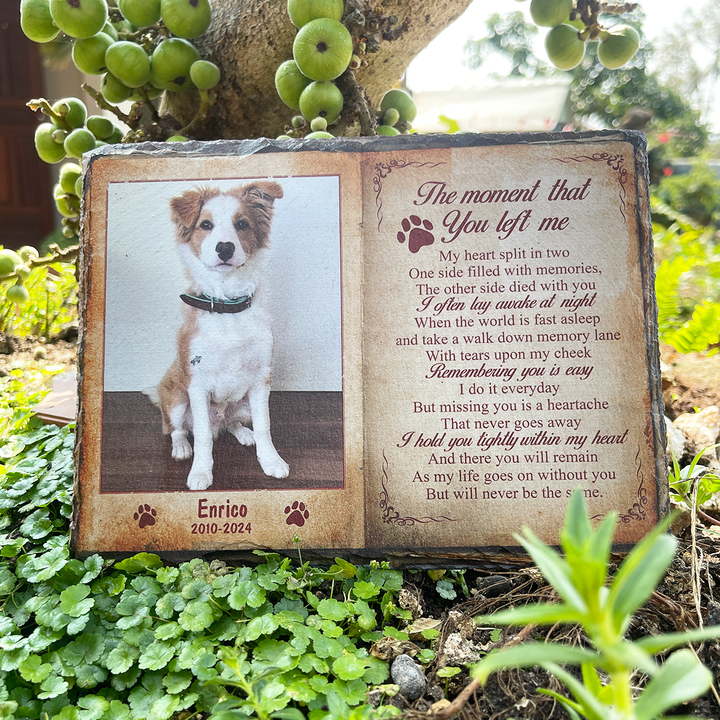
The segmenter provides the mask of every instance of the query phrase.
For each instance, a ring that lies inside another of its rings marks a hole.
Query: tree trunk
[[[296,32],[287,15],[285,0],[214,0],[212,25],[200,40],[196,41],[204,57],[216,63],[222,71],[221,83],[215,90],[219,97],[205,120],[192,133],[197,139],[275,137],[284,131],[293,115],[297,113],[284,105],[275,91],[274,74],[279,65],[292,57],[292,45]],[[365,54],[368,66],[355,71],[357,81],[366,91],[372,103],[376,106],[383,93],[399,80],[410,62],[438,33],[458,17],[472,0],[385,0],[381,8],[385,16],[396,15],[400,24],[409,19],[409,28],[395,41],[381,41],[378,52]],[[177,94],[168,100],[166,108],[184,124],[190,121],[197,106],[197,93]],[[347,10],[352,0],[345,0]]]

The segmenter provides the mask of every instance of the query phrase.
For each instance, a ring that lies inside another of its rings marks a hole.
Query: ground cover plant
[[[617,516],[608,514],[597,529],[593,529],[582,492],[575,491],[569,503],[560,539],[564,557],[543,543],[528,529],[516,539],[528,552],[561,599],[559,603],[533,604],[478,618],[478,622],[499,625],[544,625],[569,624],[582,626],[590,641],[589,647],[573,647],[557,643],[525,643],[487,656],[472,672],[476,680],[484,684],[492,672],[499,669],[540,665],[561,681],[572,693],[573,699],[554,691],[543,690],[561,703],[573,720],[583,717],[592,720],[661,720],[669,709],[705,693],[712,685],[713,675],[689,648],[678,650],[667,657],[662,665],[657,664],[653,655],[696,642],[720,636],[720,626],[715,625],[690,632],[651,636],[630,642],[626,637],[635,612],[648,600],[673,560],[678,540],[665,532],[673,517],[668,517],[634,547],[610,579],[608,566]],[[632,677],[637,668],[649,679],[640,692],[635,691]],[[564,665],[579,665],[582,669],[582,681],[574,676]]]
[[[658,198],[652,197],[653,221],[653,234],[656,264],[656,291],[659,313],[659,339],[682,353],[707,351],[715,353],[720,345],[720,254],[718,248],[715,228],[698,224]]]

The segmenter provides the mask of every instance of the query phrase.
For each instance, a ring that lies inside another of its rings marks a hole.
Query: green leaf
[[[157,569],[156,578],[157,580],[164,585],[171,585],[176,581],[180,574],[180,570],[175,567],[162,567]]]
[[[78,705],[85,710],[80,715],[80,720],[100,720],[100,718],[105,718],[107,712],[109,708],[109,702],[103,697],[95,695],[87,695],[78,699]]]
[[[500,611],[492,615],[475,617],[475,622],[484,625],[519,625],[534,624],[549,625],[557,623],[575,623],[580,622],[581,614],[564,604],[545,604],[540,604],[511,608],[507,610]]]
[[[702,695],[711,687],[713,680],[713,675],[697,658],[689,649],[677,650],[670,656],[657,674],[644,689],[635,705],[636,720],[654,720],[660,714],[669,709]]]
[[[17,582],[15,574],[5,565],[0,566],[0,595],[7,595],[12,592]]]
[[[121,674],[127,671],[134,663],[141,653],[137,648],[131,646],[124,642],[120,642],[118,646],[111,650],[106,659],[105,664],[109,671],[114,674]]]
[[[365,672],[362,677],[364,682],[373,685],[378,685],[384,683],[389,677],[389,670],[388,663],[372,656],[367,656],[364,660],[367,667]]]
[[[587,612],[586,603],[573,584],[568,564],[551,548],[540,541],[530,530],[525,528],[525,537],[515,537],[529,553],[544,576],[566,603],[575,610],[581,613]]]
[[[350,654],[346,654],[336,659],[332,664],[333,673],[342,680],[348,681],[362,678],[367,668],[367,664],[365,660]]]
[[[666,523],[664,522],[654,528],[630,553],[622,563],[611,585],[608,600],[608,606],[612,611],[615,628],[620,632],[625,626],[631,614],[645,603],[650,596],[672,561],[677,547],[677,541],[672,535],[663,535]]]
[[[612,706],[605,705],[599,700],[576,678],[571,674],[552,662],[548,662],[543,664],[544,669],[551,673],[568,687],[575,697],[583,715],[589,720],[613,720],[616,716]]]
[[[154,554],[142,552],[131,557],[116,563],[115,568],[130,574],[135,574],[147,571],[152,571],[162,567],[163,565],[161,558]]]
[[[649,636],[641,638],[633,643],[647,652],[654,655],[663,651],[671,649],[691,643],[699,642],[720,637],[720,625],[716,625],[684,632],[664,634],[655,636]]]
[[[266,595],[265,590],[258,585],[249,581],[242,581],[237,584],[230,593],[228,597],[228,602],[231,608],[238,610],[244,609],[246,605],[255,608],[262,606],[265,601]]]
[[[172,672],[167,674],[163,679],[163,684],[169,694],[177,694],[188,688],[194,679],[192,673],[188,671],[183,671],[181,672]]]
[[[439,580],[436,584],[436,590],[440,596],[447,600],[453,600],[458,596],[451,582],[447,580]]]
[[[102,683],[107,679],[108,671],[94,664],[80,666],[76,671],[76,685],[81,688],[92,688]]]
[[[138,665],[141,669],[159,670],[165,667],[175,655],[175,646],[161,641],[155,641],[146,648],[139,658]]]
[[[65,694],[69,688],[69,684],[64,680],[55,674],[49,676],[39,685],[42,692],[38,693],[38,698],[43,699],[50,699]]]
[[[380,587],[372,583],[362,581],[358,581],[353,585],[352,590],[356,596],[361,599],[368,600],[378,595],[382,590]]]
[[[276,618],[271,615],[262,615],[252,619],[247,625],[245,633],[245,640],[249,642],[257,639],[262,636],[272,635],[279,626]]]
[[[31,655],[19,664],[18,671],[23,679],[36,684],[41,683],[49,676],[52,671],[52,666],[48,663],[43,663],[41,658],[37,655]]]
[[[484,685],[491,673],[503,669],[532,667],[554,662],[565,664],[581,664],[585,662],[599,664],[600,656],[592,651],[555,643],[540,643],[528,642],[517,646],[500,650],[484,657],[472,670],[472,676]]]
[[[322,599],[318,605],[317,611],[320,616],[334,621],[339,621],[345,619],[350,614],[350,610],[346,604],[333,599]]]
[[[321,635],[315,639],[313,645],[315,653],[318,657],[322,659],[331,657],[336,658],[340,657],[343,653],[342,645],[336,639],[329,638],[324,635]]]
[[[93,607],[95,602],[93,598],[86,599],[91,591],[90,586],[82,585],[74,585],[67,588],[60,594],[60,610],[74,618],[77,618],[86,613]]]

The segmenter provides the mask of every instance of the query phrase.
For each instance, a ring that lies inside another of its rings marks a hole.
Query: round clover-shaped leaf
[[[73,618],[78,618],[88,612],[93,607],[95,602],[93,598],[87,598],[91,591],[90,587],[81,584],[79,585],[73,585],[65,589],[60,595],[60,610]]]
[[[345,603],[332,599],[322,599],[318,605],[317,610],[318,613],[321,617],[335,621],[339,621],[344,619],[350,614],[350,610]]]
[[[181,627],[187,631],[194,632],[198,632],[207,628],[213,623],[214,619],[213,609],[209,602],[196,600],[188,603],[184,610],[180,614],[178,618],[178,622]]]
[[[140,653],[138,649],[129,645],[124,642],[120,642],[108,655],[105,661],[105,665],[112,674],[121,674],[126,672],[134,663]]]
[[[165,667],[172,659],[175,655],[175,647],[168,643],[160,641],[155,641],[146,648],[139,658],[138,665],[141,669],[159,670]]]
[[[333,673],[342,680],[349,681],[362,678],[366,671],[367,667],[366,659],[357,657],[351,654],[346,654],[336,659],[332,664]]]
[[[48,663],[44,663],[39,655],[31,655],[19,664],[18,669],[19,673],[24,680],[34,683],[41,683],[52,673],[52,666]]]

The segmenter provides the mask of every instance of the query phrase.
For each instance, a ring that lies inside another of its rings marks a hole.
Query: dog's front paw
[[[274,455],[267,457],[262,457],[258,456],[258,460],[265,474],[278,479],[282,479],[288,477],[289,473],[289,466],[276,452]]]
[[[255,440],[254,435],[251,429],[243,425],[238,425],[232,429],[232,433],[241,445],[247,446],[251,446],[255,444]]]
[[[174,436],[173,433],[172,440],[172,458],[179,461],[188,459],[192,457],[193,451],[190,443],[185,435]]]
[[[213,481],[212,470],[191,470],[191,471],[187,479],[187,485],[190,490],[204,490],[211,486]]]

